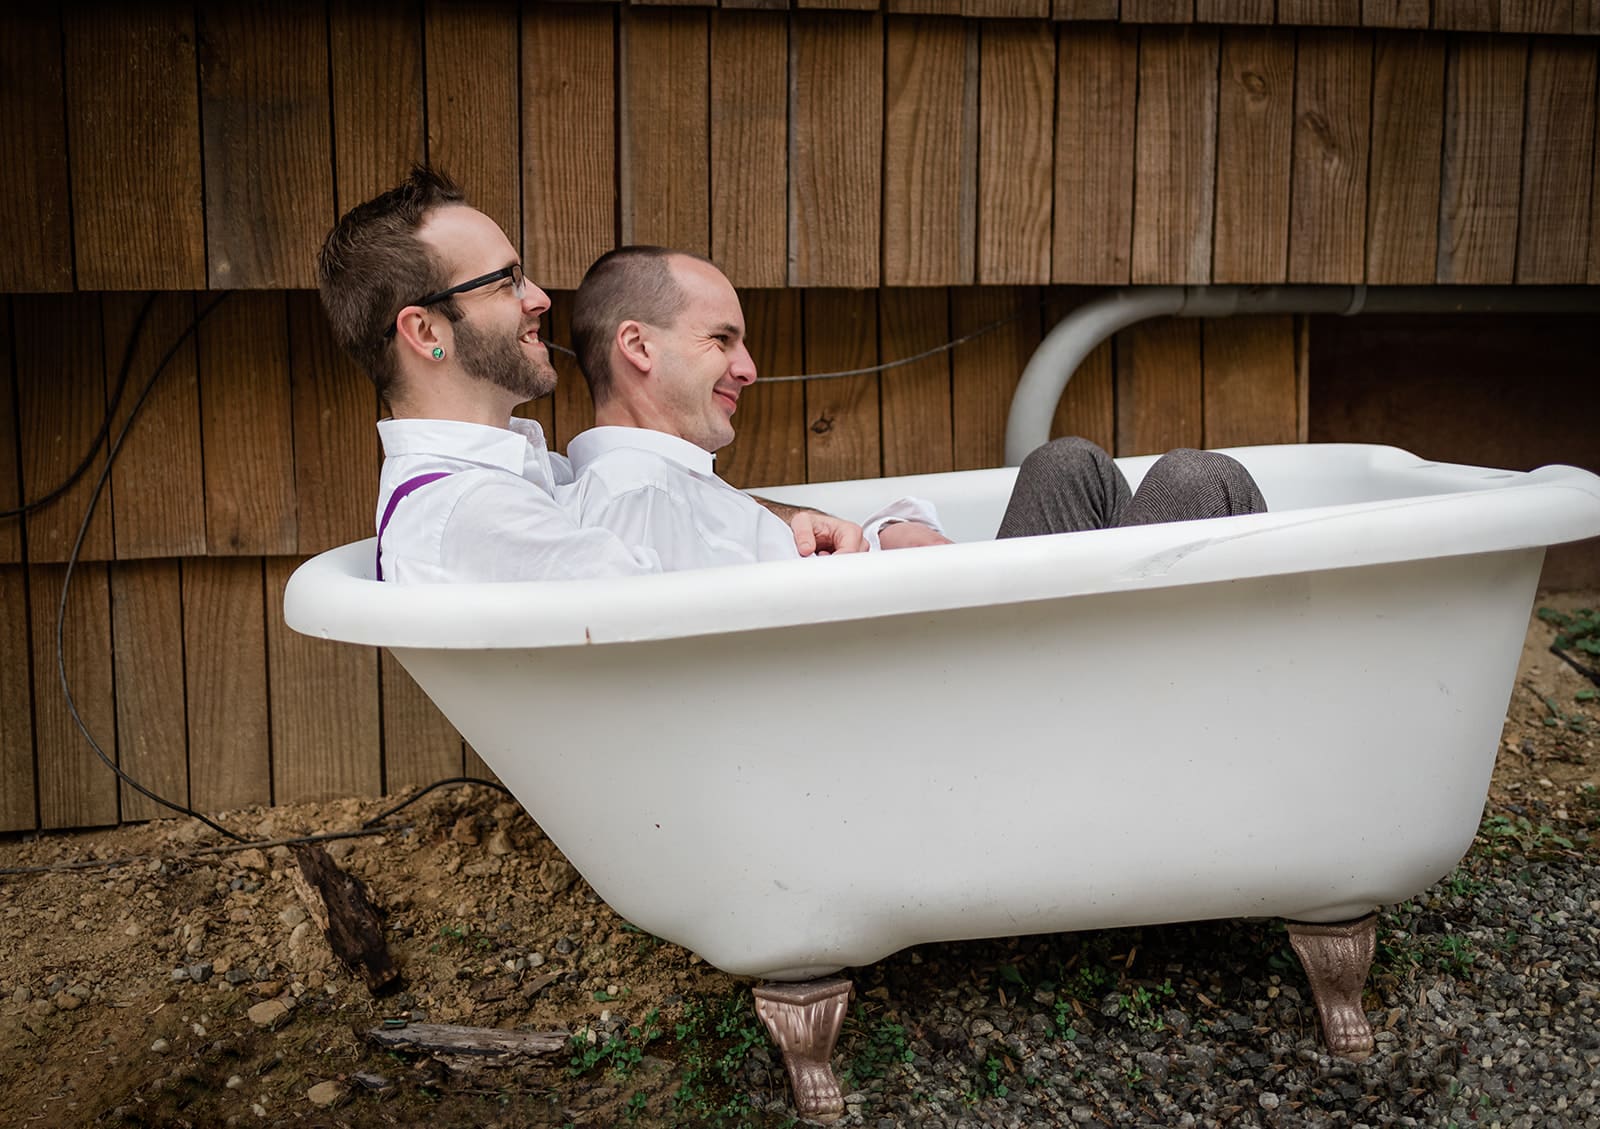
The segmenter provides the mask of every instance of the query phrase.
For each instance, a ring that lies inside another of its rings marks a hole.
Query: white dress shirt
[[[715,475],[712,455],[696,445],[667,433],[631,427],[601,426],[581,433],[567,444],[576,482],[561,492],[584,526],[604,528],[628,544],[653,549],[666,571],[799,558],[789,523]],[[939,530],[932,503],[904,497],[874,514],[862,525],[870,546],[878,550],[881,526],[900,520],[918,521]]]
[[[662,563],[648,548],[632,548],[603,528],[581,528],[572,510],[558,503],[557,491],[570,489],[572,468],[566,459],[547,450],[542,430],[536,421],[512,418],[507,429],[449,420],[386,419],[377,424],[386,457],[381,471],[377,515],[378,522],[396,489],[416,476],[443,471],[448,475],[415,489],[400,500],[382,537],[381,562],[384,579],[404,583],[588,578],[660,572]]]

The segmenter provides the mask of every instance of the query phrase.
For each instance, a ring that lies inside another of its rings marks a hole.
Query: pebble
[[[577,880],[578,873],[565,859],[551,858],[540,863],[538,870],[538,880],[548,894],[558,894],[569,890]]]
[[[492,833],[487,843],[487,849],[490,854],[496,856],[504,856],[512,854],[514,849],[509,836],[505,830],[499,829]]]
[[[307,1099],[315,1105],[322,1107],[330,1107],[339,1102],[347,1092],[343,1086],[337,1081],[329,1080],[312,1085],[306,1092]]]
[[[308,916],[306,911],[302,906],[293,905],[286,908],[278,914],[278,920],[285,926],[293,928],[305,922]]]
[[[234,1074],[229,1076],[225,1083],[226,1089],[238,1089],[243,1085],[244,1081],[241,1075]]]
[[[269,999],[255,1005],[248,1010],[247,1015],[251,1022],[263,1027],[269,1027],[275,1024],[289,1014],[289,1008],[283,1001],[276,999]]]
[[[151,1051],[158,1054],[166,1054],[170,1049],[170,1045],[167,1039],[163,1038],[157,1038],[150,1046]]]

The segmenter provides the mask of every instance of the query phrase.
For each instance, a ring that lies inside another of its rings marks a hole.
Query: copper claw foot
[[[756,1010],[779,1048],[789,1076],[797,1110],[804,1117],[823,1122],[837,1120],[844,1113],[844,1100],[829,1061],[840,1031],[852,985],[847,979],[826,979],[795,984],[767,983],[753,988]]]
[[[1354,1060],[1364,1059],[1374,1050],[1374,1037],[1362,1006],[1362,993],[1375,949],[1376,913],[1352,921],[1333,924],[1286,923],[1292,945],[1306,973],[1330,1053]]]

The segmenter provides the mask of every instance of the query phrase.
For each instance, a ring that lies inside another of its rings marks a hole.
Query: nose
[[[530,281],[524,281],[524,292],[521,302],[525,314],[532,315],[541,314],[551,308],[551,301],[547,293],[538,286]]]
[[[752,384],[757,378],[757,369],[754,361],[743,341],[741,341],[732,355],[729,370],[731,376],[742,385]]]

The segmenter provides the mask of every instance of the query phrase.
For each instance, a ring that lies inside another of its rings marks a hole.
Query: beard
[[[514,336],[482,331],[464,319],[454,324],[453,329],[458,361],[468,375],[509,391],[527,400],[537,399],[551,392],[557,384],[556,372],[547,357],[541,360],[530,356]]]

